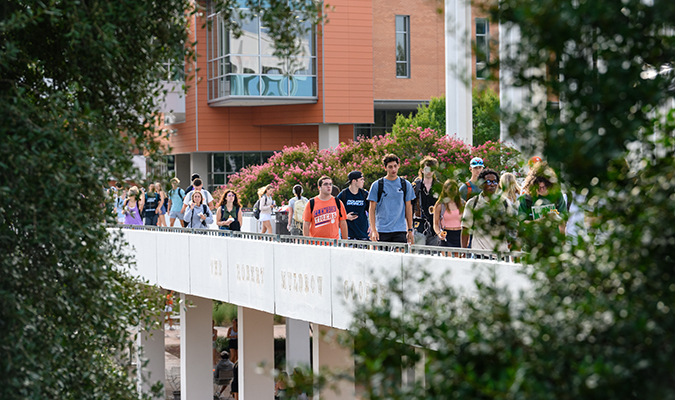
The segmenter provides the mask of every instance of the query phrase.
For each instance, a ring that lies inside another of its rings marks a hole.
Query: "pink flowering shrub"
[[[334,149],[326,150],[318,150],[315,145],[309,146],[305,144],[293,147],[285,147],[281,152],[277,152],[264,165],[247,167],[231,177],[227,185],[222,188],[233,189],[238,195],[243,206],[251,206],[258,199],[257,191],[260,187],[270,184],[274,190],[274,197],[278,205],[287,203],[292,196],[292,189],[295,184],[301,184],[304,189],[304,196],[310,198],[318,193],[317,180],[323,175],[330,176],[335,184],[344,189],[348,173],[354,170],[362,171],[366,179],[366,188],[385,174],[381,159],[387,153],[395,153],[401,160],[399,175],[412,181],[418,174],[420,160],[428,155],[439,159],[439,172],[442,179],[457,176],[462,180],[466,180],[470,177],[468,165],[471,158],[477,156],[482,158],[487,166],[499,172],[506,171],[519,173],[519,152],[499,142],[489,142],[477,147],[471,147],[456,139],[447,137],[430,128],[424,129],[412,126],[401,130],[395,135],[389,134],[346,144],[342,143]]]

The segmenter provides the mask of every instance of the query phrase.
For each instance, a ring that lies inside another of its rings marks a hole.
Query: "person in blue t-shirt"
[[[370,202],[369,209],[369,217],[371,228],[370,239],[374,241],[406,243],[414,244],[412,202],[416,197],[411,183],[405,179],[397,176],[400,163],[399,158],[393,154],[388,154],[383,157],[383,162],[387,175],[372,184],[367,198]]]
[[[338,194],[337,198],[341,200],[345,207],[347,214],[348,238],[352,240],[369,240],[369,226],[367,213],[368,205],[368,191],[364,190],[365,179],[361,171],[351,171],[348,176],[348,187],[343,190]]]

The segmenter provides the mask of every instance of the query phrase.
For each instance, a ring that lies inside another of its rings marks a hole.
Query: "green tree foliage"
[[[139,324],[160,309],[154,289],[131,279],[125,268],[120,242],[109,237],[104,224],[115,220],[105,205],[107,180],[132,176],[132,153],[138,151],[157,153],[154,95],[158,95],[162,63],[175,56],[174,49],[184,47],[187,1],[139,2],[96,1],[84,3],[72,1],[47,2],[5,1],[2,8],[0,63],[0,246],[3,256],[0,262],[0,371],[0,397],[4,399],[90,399],[97,398],[138,399],[129,364],[127,327]]]
[[[604,399],[675,398],[673,386],[675,348],[671,338],[674,329],[675,280],[673,250],[675,236],[675,113],[672,109],[674,77],[675,38],[672,34],[675,9],[670,2],[640,0],[577,2],[505,0],[492,4],[493,18],[504,26],[519,25],[522,37],[499,63],[515,73],[517,85],[529,89],[533,108],[527,107],[520,113],[504,115],[511,135],[525,142],[535,139],[548,163],[559,166],[559,174],[586,221],[575,236],[559,235],[554,217],[520,225],[520,236],[532,246],[522,261],[532,286],[526,293],[511,293],[492,280],[478,281],[476,295],[464,299],[451,285],[453,274],[443,279],[419,272],[423,268],[413,267],[404,292],[400,281],[390,284],[391,303],[365,306],[356,316],[353,332],[360,379],[370,399],[443,399],[466,398],[491,399]],[[399,385],[396,371],[420,359],[412,346],[425,347],[426,387]],[[560,116],[540,114],[545,108],[540,89],[560,98],[562,109]],[[387,304],[403,304],[405,312],[397,316]],[[545,74],[532,69],[544,65]],[[422,293],[418,299],[410,293]]]
[[[500,138],[499,103],[499,97],[490,87],[480,89],[475,87],[472,93],[473,100],[472,105],[473,137],[474,145],[481,145],[488,141],[498,142]]]
[[[405,116],[401,114],[397,115],[395,123],[392,128],[392,132],[395,136],[405,131],[412,127],[425,129],[429,128],[433,129],[443,136],[446,131],[446,107],[445,96],[439,97],[432,97],[428,105],[422,105],[418,106],[417,114],[413,115]]]
[[[494,142],[499,141],[500,135],[499,110],[499,97],[492,89],[488,88],[474,89],[472,95],[473,141],[474,145],[482,145],[489,141]],[[446,130],[446,108],[445,95],[437,98],[433,97],[428,105],[419,105],[417,114],[405,116],[401,114],[397,115],[396,121],[392,128],[392,133],[396,135],[412,127],[419,127],[423,129],[430,128],[435,130],[441,134],[445,134]]]

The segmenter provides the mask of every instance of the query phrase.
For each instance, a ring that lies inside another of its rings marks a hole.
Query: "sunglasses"
[[[499,181],[497,180],[485,180],[485,183],[489,185],[498,185]]]

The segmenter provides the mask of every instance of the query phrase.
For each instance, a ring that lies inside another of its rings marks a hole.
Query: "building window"
[[[238,39],[227,30],[221,13],[213,13],[212,6],[207,16],[207,89],[209,102],[234,97],[257,97],[262,100],[272,98],[317,98],[316,83],[317,78],[315,29],[312,27],[307,35],[297,39],[302,50],[300,55],[282,59],[274,56],[274,41],[269,35],[269,29],[263,25],[258,15],[243,9],[245,17],[236,19],[242,30],[242,34]],[[310,22],[306,21],[307,27],[310,28]]]
[[[417,114],[417,110],[382,110],[374,109],[374,124],[359,124],[354,126],[354,140],[357,141],[361,138],[370,138],[381,135],[385,135],[387,132],[391,132],[397,116],[400,114],[406,116],[413,116]]]
[[[410,17],[397,15],[396,18],[396,74],[397,78],[410,78],[410,21]]]
[[[208,190],[212,192],[217,188],[228,183],[230,176],[240,171],[244,168],[253,165],[260,165],[266,162],[275,152],[222,152],[220,153],[210,153],[208,159]]]
[[[475,18],[475,31],[476,53],[476,79],[487,79],[489,72],[487,65],[489,61],[489,21],[485,18]]]

